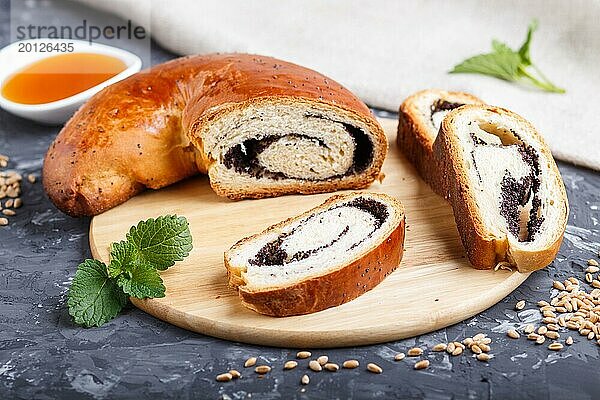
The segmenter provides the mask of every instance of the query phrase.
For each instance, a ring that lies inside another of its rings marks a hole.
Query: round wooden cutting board
[[[400,267],[378,286],[357,299],[340,306],[309,315],[279,318],[260,315],[242,306],[235,291],[228,288],[222,254],[239,239],[258,232],[277,222],[305,211],[323,202],[330,194],[291,196],[258,200],[233,201],[215,196],[206,177],[198,177],[158,191],[149,191],[130,200],[124,204],[93,218],[90,229],[90,244],[93,256],[107,262],[109,255],[109,244],[123,239],[130,227],[141,220],[166,214],[178,214],[188,218],[193,239],[194,248],[189,257],[161,274],[167,289],[165,298],[143,300],[131,299],[137,307],[160,319],[189,330],[234,341],[273,346],[308,348],[352,346],[390,341],[433,331],[471,317],[498,302],[521,284],[530,275],[504,271],[479,271],[472,268],[466,259],[456,228],[450,206],[440,197],[434,194],[399,151],[395,143],[397,121],[381,119],[391,145],[383,167],[384,183],[374,183],[368,190],[387,193],[398,197],[405,204],[407,224],[404,255]]]

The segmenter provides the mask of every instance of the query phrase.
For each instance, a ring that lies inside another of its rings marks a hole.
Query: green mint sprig
[[[166,289],[158,272],[166,269],[187,257],[192,249],[192,240],[187,219],[173,214],[139,222],[137,226],[133,226],[126,235],[126,240],[111,244],[109,265],[97,260],[88,259],[79,265],[68,294],[68,304],[69,314],[74,317],[75,323],[88,327],[99,326],[114,318],[128,302],[128,296],[142,299],[164,297]]]
[[[512,82],[516,82],[531,85],[545,91],[556,93],[565,93],[565,89],[559,87],[553,84],[533,63],[530,56],[530,45],[533,33],[537,28],[538,24],[536,20],[530,23],[525,41],[517,51],[514,50],[504,43],[497,40],[492,40],[492,52],[484,54],[477,55],[467,59],[453,68],[449,73],[470,73],[486,75]]]

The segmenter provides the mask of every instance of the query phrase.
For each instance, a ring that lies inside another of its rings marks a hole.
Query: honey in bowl
[[[126,69],[126,64],[118,58],[106,55],[89,53],[68,53],[49,57],[30,64],[7,79],[2,87],[2,96],[12,102],[31,105],[48,103],[67,98],[91,88],[113,77]]]

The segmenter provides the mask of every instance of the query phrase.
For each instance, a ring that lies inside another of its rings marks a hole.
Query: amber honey
[[[24,104],[42,104],[64,99],[93,87],[113,77],[126,69],[126,64],[118,58],[106,55],[87,53],[69,53],[52,56],[30,64],[7,79],[1,89],[3,97],[14,102]]]

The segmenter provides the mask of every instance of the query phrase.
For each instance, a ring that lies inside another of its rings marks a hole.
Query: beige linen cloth
[[[239,0],[77,0],[136,21],[136,16],[151,10],[151,34],[163,46],[179,54],[218,52],[247,52],[272,56],[310,67],[331,77],[348,87],[370,105],[394,111],[408,95],[425,87],[467,91],[480,97],[488,103],[508,108],[530,120],[546,138],[555,157],[600,171],[600,0],[493,1],[489,0],[419,1],[297,0],[261,1]],[[516,49],[523,41],[529,21],[539,19],[539,30],[534,34],[531,52],[534,63],[557,85],[566,88],[567,94],[551,94],[483,76],[447,73],[453,66],[469,56],[489,51],[492,38],[500,39]]]

